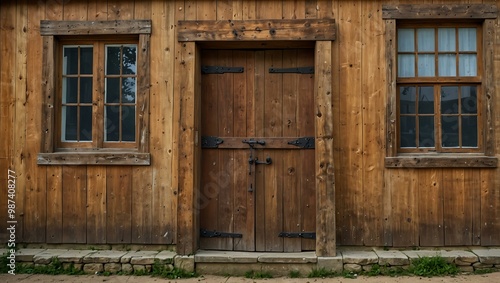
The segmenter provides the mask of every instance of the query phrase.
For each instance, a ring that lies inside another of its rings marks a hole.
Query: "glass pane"
[[[69,77],[65,77],[64,79],[63,77],[63,92],[62,103],[77,103],[78,93],[78,78]]]
[[[122,127],[122,141],[135,141],[135,129],[136,125],[135,120],[135,106],[123,106],[122,109],[122,118],[123,122]]]
[[[118,103],[120,102],[119,97],[120,99],[120,78],[106,78],[106,97],[105,102],[108,103]]]
[[[462,113],[469,114],[476,114],[477,112],[477,88],[474,86],[462,86],[461,89],[461,95]]]
[[[398,76],[401,77],[415,77],[415,55],[400,55],[402,54],[398,55]]]
[[[435,75],[435,59],[434,55],[423,54],[419,54],[418,59],[418,76],[421,77],[434,77]]]
[[[92,74],[93,60],[93,48],[91,47],[83,47],[80,49],[81,55],[80,70],[80,74]]]
[[[458,104],[458,86],[450,86],[446,87],[442,87],[441,90],[441,113],[444,114],[459,114],[458,109],[459,111]]]
[[[459,57],[459,76],[476,76],[477,74],[477,55],[475,54],[460,54]]]
[[[63,47],[63,75],[67,75],[78,74],[78,47]]]
[[[416,88],[414,87],[400,87],[400,113],[403,114],[415,114]]]
[[[91,103],[92,101],[92,78],[88,77],[82,77],[80,80],[80,103]]]
[[[426,28],[424,29],[418,29],[417,31],[418,43],[418,51],[421,52],[433,52],[435,47],[435,44],[434,29],[430,28]]]
[[[105,141],[119,141],[120,119],[120,107],[118,106],[106,106],[105,109]]]
[[[63,106],[62,109],[62,140],[65,141],[77,141],[77,107],[75,106]]]
[[[442,146],[445,147],[458,147],[459,145],[459,134],[458,136],[459,131],[458,118],[457,116],[443,116],[442,119]]]
[[[125,78],[121,81],[123,82],[122,89],[122,103],[133,103],[135,102],[136,92],[136,78],[132,78],[128,77],[130,78]]]
[[[477,135],[477,116],[462,116],[462,146],[465,147],[476,147],[478,146]]]
[[[414,29],[398,29],[398,52],[414,52],[415,50],[415,46]]]
[[[456,76],[456,56],[453,54],[441,54],[439,55],[438,56],[438,60],[439,76]]]
[[[120,73],[120,61],[121,63],[120,56],[120,47],[118,46],[107,46],[106,63],[106,74],[109,75],[119,75]]]
[[[459,51],[477,51],[476,40],[476,28],[460,28],[458,29],[459,39]]]
[[[433,114],[434,112],[434,88],[432,87],[420,87],[419,90],[418,113],[421,114]]]
[[[401,146],[402,148],[406,147],[410,147],[415,148],[416,146],[416,121],[414,116],[401,116],[400,119]]]
[[[420,116],[419,119],[419,147],[435,147],[434,132],[434,116]]]
[[[80,107],[80,140],[83,141],[91,141],[92,139],[92,107],[90,106],[82,106],[84,107]]]
[[[124,46],[123,49],[123,74],[136,74],[136,60],[137,62],[136,49],[137,49],[135,45],[131,45],[133,46]]]
[[[456,40],[455,33],[455,28],[439,28],[438,31],[438,51],[443,52],[455,51]]]

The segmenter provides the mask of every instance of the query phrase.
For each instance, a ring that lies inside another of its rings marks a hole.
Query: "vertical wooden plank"
[[[300,187],[301,225],[301,232],[312,232],[316,231],[316,200],[315,165],[315,150],[300,150],[299,158],[300,164]],[[298,137],[315,136],[315,124],[314,120],[315,106],[314,92],[315,84],[315,75],[309,74],[303,74],[298,80],[297,119]],[[297,55],[297,66],[314,66],[314,49],[309,50],[298,50]],[[302,239],[302,250],[316,250],[316,241],[309,239]],[[333,218],[336,211],[331,211]]]
[[[282,7],[283,13],[283,18],[286,19],[301,19],[305,18],[306,14],[306,2],[302,0],[295,0],[291,1],[283,1],[283,9]]]
[[[62,220],[63,216],[62,175],[62,166],[50,166],[46,167],[47,173],[47,234],[46,239],[47,243],[63,243],[63,231]],[[43,53],[47,54],[47,58],[43,57],[43,62],[44,66],[43,71],[49,74],[44,76],[52,79],[44,84],[44,101],[53,106],[54,104],[53,90],[55,86],[55,79],[52,75],[56,67],[54,63],[56,43],[54,37],[47,37],[44,41],[44,48],[49,48]],[[46,127],[51,129],[42,136],[42,143],[45,139],[45,144],[42,144],[43,152],[52,152],[53,148],[54,122],[54,113],[52,109],[52,114],[45,114],[49,119],[42,121]],[[45,19],[50,20],[63,20],[63,6],[58,3],[54,0],[51,0],[46,2]],[[49,106],[44,106],[44,112]]]
[[[216,3],[216,16],[217,20],[229,20],[233,19],[233,5],[232,0],[218,0]]]
[[[196,19],[199,20],[215,20],[217,17],[217,1],[213,0],[208,0],[206,1],[194,1],[196,6]]]
[[[361,2],[348,1],[339,3],[339,34],[343,35],[339,43],[340,51],[339,63],[341,67],[340,74],[340,115],[341,133],[350,133],[341,137],[340,144],[341,163],[343,167],[341,182],[339,187],[341,191],[341,203],[339,219],[341,231],[341,245],[359,245],[363,244],[364,218],[363,188],[364,184],[362,167],[363,163],[363,131],[361,75],[361,29]]]
[[[107,197],[106,167],[98,166],[89,166],[87,169],[87,197],[86,225],[87,229],[86,234],[88,244],[103,244],[107,242],[107,235],[106,233],[107,229],[106,225],[107,207]],[[141,198],[140,194],[135,197]]]
[[[301,213],[301,170],[309,165],[300,166],[303,161],[299,159],[301,151],[295,150],[283,150],[283,166],[279,172],[283,177],[283,187],[287,191],[283,193],[283,232],[302,232]],[[283,74],[282,109],[283,114],[282,123],[282,136],[287,137],[298,137],[298,119],[300,119],[299,113],[299,108],[308,107],[305,105],[300,105],[298,102],[300,95],[307,96],[307,93],[300,93],[299,84],[302,76],[297,74]],[[283,50],[283,68],[289,68],[298,67],[297,49]],[[301,238],[283,238],[284,243],[283,247],[285,252],[294,252],[301,251]]]
[[[253,106],[253,112],[252,110],[254,120],[253,122],[254,136],[263,138],[265,130],[264,122],[265,100],[265,79],[267,70],[265,63],[265,51],[255,51],[255,59],[254,94],[253,101],[249,101]],[[263,167],[261,166],[255,166],[255,186],[254,190],[256,211],[255,216],[255,230],[256,251],[266,251],[266,234],[265,219],[267,211],[265,197]]]
[[[383,193],[385,184],[384,179],[384,167],[385,147],[384,143],[385,131],[384,123],[385,117],[386,93],[383,82],[385,78],[385,65],[380,63],[385,61],[385,54],[383,48],[373,48],[373,46],[384,46],[384,40],[382,36],[384,29],[379,1],[363,1],[361,10],[362,38],[363,43],[361,53],[363,59],[361,73],[361,82],[362,96],[361,100],[362,110],[362,161],[363,197],[363,244],[369,246],[383,246],[383,212],[384,202]]]
[[[317,17],[318,19],[322,19],[326,18],[329,19],[334,18],[333,12],[333,8],[334,2],[329,0],[317,0]]]
[[[423,169],[417,171],[418,177],[419,198],[418,201],[419,223],[419,246],[444,246],[443,199],[442,169],[436,168],[438,169]]]
[[[134,17],[134,4],[135,6],[134,0],[123,1],[117,0],[108,0],[108,20],[126,20],[133,19]]]
[[[317,18],[317,12],[318,14],[317,7],[317,0],[304,0],[305,4],[305,17],[314,19]]]
[[[254,237],[255,237],[254,220],[255,209],[254,204],[254,193],[249,191],[249,183],[253,182],[254,172],[250,176],[248,162],[249,154],[249,150],[245,149],[241,150],[234,150],[234,233],[240,233],[243,235],[242,239],[234,239],[234,250],[253,251],[255,246]],[[246,78],[253,74],[253,61],[252,52],[246,51],[233,51],[233,66],[240,66],[244,68],[244,73],[233,73],[233,95],[234,101],[233,105],[234,113],[233,119],[234,127],[234,136],[239,137],[248,137],[248,122],[247,118],[251,109],[247,103],[249,97],[253,96],[253,93],[246,92],[249,88]]]
[[[42,100],[40,81],[42,65],[42,39],[38,32],[41,19],[45,18],[45,6],[40,3],[37,5],[28,5],[23,3],[17,6],[18,10],[18,39],[25,38],[27,30],[27,42],[21,46],[18,40],[18,51],[27,50],[26,57],[21,57],[17,64],[18,71],[15,77],[22,78],[26,77],[26,89],[23,93],[23,87],[20,81],[17,82],[16,93],[21,96],[26,96],[23,98],[25,107],[20,111],[25,111],[26,115],[26,149],[24,162],[26,163],[26,193],[25,197],[24,226],[26,233],[25,232],[24,242],[46,242],[46,197],[47,199],[46,167],[37,167],[35,155],[36,156],[40,149],[41,133],[40,129],[42,128],[41,122],[40,107]],[[27,28],[22,21],[26,18],[28,19]],[[16,124],[16,127],[23,129],[23,124]]]
[[[282,19],[282,13],[283,1],[279,0],[270,0],[268,1],[255,1],[255,19]]]
[[[90,21],[93,20],[106,20],[108,17],[108,8],[107,1],[97,0],[89,0],[88,3],[87,19]],[[57,0],[53,0],[51,1],[55,1]]]
[[[7,197],[8,190],[7,181],[7,173],[9,169],[16,170],[13,165],[14,159],[15,137],[16,127],[14,126],[15,116],[15,87],[16,57],[11,54],[17,54],[16,49],[17,40],[16,33],[16,5],[12,4],[5,4],[0,7],[0,59],[0,91],[0,136],[4,137],[0,140],[0,180],[1,184],[0,191],[3,197],[0,198],[0,209],[5,212],[0,215],[0,240],[5,243],[9,237],[7,229]],[[17,183],[16,190],[22,189]],[[22,184],[22,180],[15,180],[18,182]],[[20,218],[17,214],[16,220]],[[21,198],[16,200],[20,202]]]
[[[469,198],[465,205],[470,205],[470,219],[471,243],[473,245],[481,245],[481,174],[480,169],[466,169],[464,173],[465,180],[464,181],[464,187],[467,191]]]
[[[391,175],[390,177],[391,183],[387,185],[391,191],[392,214],[391,219],[393,246],[396,247],[401,247],[418,246],[418,202],[419,196],[417,174],[415,169],[399,169],[390,171]]]
[[[336,189],[334,163],[333,133],[332,90],[332,42],[328,41],[317,41],[315,49],[315,78],[314,82],[315,110],[315,130],[316,142],[315,157],[316,163],[315,167],[316,177],[316,209],[317,213],[316,220],[316,255],[324,257],[332,256],[336,256],[336,246],[335,193]]]
[[[472,245],[472,204],[470,201],[470,189],[465,187],[465,174],[464,169],[454,168],[456,169],[443,169],[444,210],[445,246]]]
[[[199,145],[199,141],[196,137],[196,132],[200,130],[197,121],[199,114],[195,113],[197,101],[201,92],[196,87],[200,75],[201,69],[200,65],[196,61],[198,57],[198,51],[194,42],[182,43],[181,47],[178,51],[180,56],[176,68],[176,73],[180,75],[175,77],[176,88],[182,95],[180,102],[180,126],[179,149],[179,189],[178,198],[177,231],[178,235],[177,248],[177,253],[185,255],[194,253],[197,247],[196,240],[197,228],[194,211],[196,196],[197,181],[200,168],[199,159],[195,146]]]
[[[500,245],[500,237],[498,237],[500,229],[500,194],[499,169],[481,169],[480,173],[481,179],[481,246],[496,246]]]
[[[266,243],[266,251],[283,251],[283,238],[277,237],[283,228],[283,178],[282,174],[283,170],[283,152],[280,150],[266,150],[256,155],[260,160],[264,160],[269,156],[272,160],[272,166],[261,165],[255,167],[263,167],[264,177],[265,182],[264,186],[256,189],[261,191],[265,189],[265,201],[266,211],[265,215]],[[279,137],[283,135],[283,131],[282,127],[283,123],[283,74],[272,74],[268,71],[270,67],[279,68],[283,67],[283,52],[280,50],[265,50],[265,83],[264,90],[265,94],[264,105],[264,137]]]
[[[177,162],[174,158],[175,145],[172,138],[177,135],[173,127],[179,121],[174,116],[174,105],[179,102],[174,101],[174,68],[164,66],[174,66],[174,48],[175,44],[174,35],[174,2],[166,2],[152,2],[152,18],[155,23],[151,37],[151,62],[150,117],[150,150],[153,157],[152,176],[152,243],[158,244],[175,243],[176,236],[177,208],[177,184],[173,176],[177,174]]]
[[[233,175],[235,170],[234,158],[234,154],[233,150],[223,150],[218,151],[217,182],[220,189],[218,196],[217,230],[224,232],[233,232],[233,219],[234,183]],[[220,74],[215,77],[217,81],[217,96],[218,106],[217,111],[211,115],[217,115],[218,121],[218,131],[217,136],[222,137],[230,137],[234,136],[234,129],[235,127],[233,118],[235,110],[234,108],[233,85],[233,73],[228,73],[224,74]],[[217,65],[226,66],[233,66],[232,57],[232,52],[225,50],[217,51]],[[220,249],[227,250],[231,250],[233,245],[233,238],[220,238],[218,240]]]
[[[106,212],[106,237],[107,243],[114,244],[127,244],[131,242],[131,230],[132,208],[131,210],[132,188],[132,166],[108,166],[106,169],[106,203],[107,207]]]
[[[87,194],[86,171],[77,166],[64,166],[62,169],[62,196],[63,200],[62,213],[62,228],[63,230],[62,243],[86,243],[86,204],[87,206],[86,197]]]

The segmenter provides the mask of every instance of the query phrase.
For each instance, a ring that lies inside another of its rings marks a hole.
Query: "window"
[[[44,102],[42,114],[45,130],[42,139],[42,149],[38,157],[38,164],[62,164],[69,165],[86,164],[123,164],[150,165],[147,136],[148,132],[149,62],[149,36],[151,29],[151,21],[87,22],[63,22],[41,21],[41,33],[44,38],[44,67],[42,78],[46,83],[43,88]],[[113,33],[113,37],[105,36]]]
[[[137,44],[133,40],[129,41],[122,40],[117,42],[101,41],[90,44],[86,42],[77,45],[75,41],[60,41],[61,76],[61,82],[60,95],[56,89],[58,111],[57,115],[60,128],[58,143],[58,148],[137,148],[137,119],[136,115],[137,77]]]
[[[482,148],[482,137],[481,109],[477,107],[481,96],[481,68],[477,65],[481,61],[481,53],[477,51],[481,41],[481,25],[463,25],[457,24],[436,26],[430,25],[398,25],[397,34],[397,80],[398,148],[398,152],[480,152]]]
[[[386,20],[387,75],[388,81],[387,150],[386,167],[497,167],[497,161],[493,152],[493,134],[491,106],[491,96],[493,92],[492,37],[493,20],[496,16],[496,7],[491,5],[400,5],[383,7],[383,15]]]

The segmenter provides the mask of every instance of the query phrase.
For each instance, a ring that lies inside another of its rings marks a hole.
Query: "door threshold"
[[[234,251],[201,250],[199,250],[194,254],[195,263],[292,263],[296,264],[301,263],[307,264],[308,263],[317,263],[317,257],[315,251],[299,252],[256,252]]]

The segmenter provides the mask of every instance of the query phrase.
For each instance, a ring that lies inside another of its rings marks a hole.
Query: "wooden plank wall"
[[[339,36],[332,46],[333,124],[335,155],[337,245],[409,246],[500,245],[500,190],[500,169],[384,169],[386,96],[384,35],[385,29],[381,14],[382,4],[419,3],[423,1],[328,1],[324,0],[268,1],[243,0],[207,1],[127,1],[111,0],[65,1],[49,0],[45,1],[11,0],[0,3],[0,184],[0,211],[6,211],[6,172],[9,167],[17,173],[17,212],[19,224],[16,232],[18,241],[32,243],[135,244],[175,244],[177,240],[178,174],[180,111],[182,76],[175,69],[183,68],[181,55],[183,46],[176,41],[175,25],[178,20],[275,19],[293,19],[335,17]],[[40,147],[41,62],[42,42],[38,30],[41,19],[52,20],[106,20],[151,19],[153,23],[151,38],[150,143],[152,166],[37,166],[36,157]],[[495,99],[494,114],[497,135],[495,153],[500,154],[500,99]],[[495,75],[500,74],[500,33],[495,25]],[[0,213],[0,241],[6,241],[6,213]],[[497,3],[492,0],[463,1],[469,3]],[[500,80],[496,79],[496,93],[500,93]],[[425,3],[445,3],[450,1],[429,1]],[[189,195],[183,192],[180,203]]]

